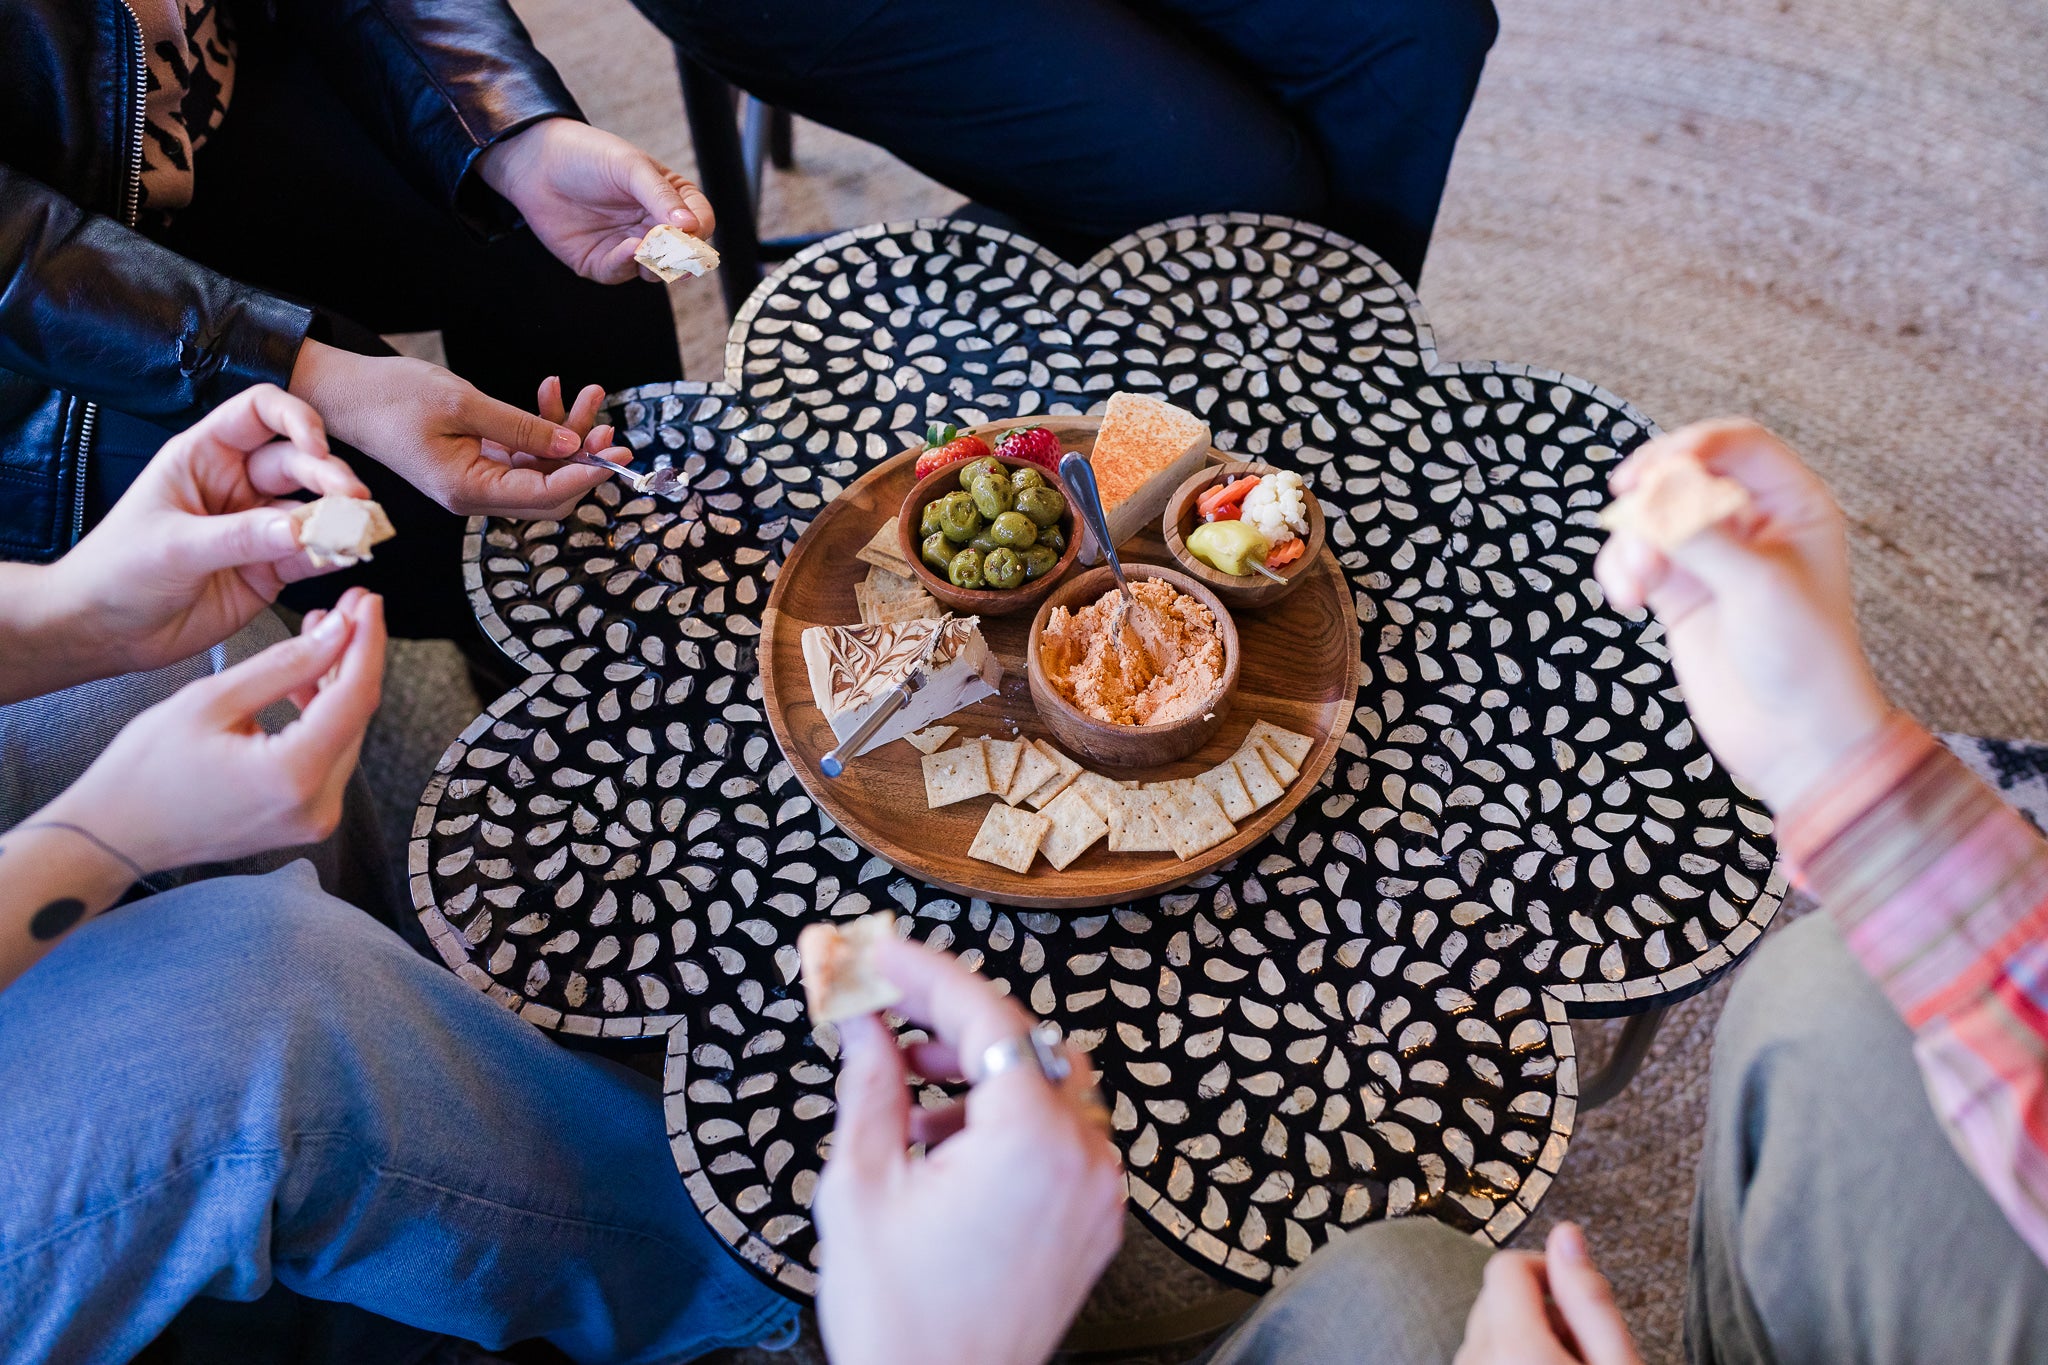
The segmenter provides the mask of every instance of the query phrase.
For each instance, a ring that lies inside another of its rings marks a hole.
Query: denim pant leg
[[[84,926],[0,996],[0,1186],[0,1360],[126,1361],[196,1295],[253,1300],[275,1280],[310,1298],[349,1302],[407,1324],[496,1346],[543,1337],[579,1361],[665,1362],[767,1337],[792,1321],[795,1308],[748,1273],[698,1217],[670,1160],[655,1088],[619,1067],[565,1050],[411,950],[385,928],[322,892],[304,862],[262,876],[213,878],[117,909]]]
[[[1874,1365],[1980,1365],[2048,1359],[2048,1271],[2023,1243],[1948,1142],[1924,1092],[1907,1028],[1848,951],[1833,923],[1816,914],[1765,941],[1730,993],[1715,1044],[1708,1127],[1694,1212],[1687,1338],[1694,1365],[1859,1361]]]
[[[1375,1365],[1449,1365],[1462,1340],[1466,1319],[1479,1293],[1491,1248],[1430,1218],[1408,1218],[1364,1225],[1315,1253],[1286,1283],[1266,1295],[1257,1308],[1201,1358],[1200,1365],[1292,1365],[1309,1362],[1371,1362]]]

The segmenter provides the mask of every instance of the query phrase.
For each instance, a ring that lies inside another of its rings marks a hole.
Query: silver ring
[[[1060,1029],[1052,1022],[1040,1022],[1025,1033],[1010,1036],[988,1046],[980,1056],[977,1073],[970,1078],[972,1084],[979,1084],[1006,1071],[1025,1065],[1033,1066],[1049,1084],[1057,1086],[1072,1074],[1072,1066],[1063,1049]]]

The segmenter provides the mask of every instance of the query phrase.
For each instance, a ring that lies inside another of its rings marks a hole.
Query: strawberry
[[[989,456],[992,452],[986,441],[976,435],[961,435],[956,427],[935,422],[927,431],[927,448],[918,458],[914,467],[914,476],[920,480],[935,470],[960,462]]]
[[[1014,430],[1004,435],[995,448],[995,454],[1002,458],[1022,460],[1037,466],[1050,475],[1056,475],[1062,454],[1061,441],[1048,429],[1041,426],[1032,426]]]

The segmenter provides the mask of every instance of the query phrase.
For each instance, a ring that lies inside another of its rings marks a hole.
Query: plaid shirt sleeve
[[[1952,1143],[2039,1259],[2048,1264],[2048,842],[1917,723],[1898,716],[1847,765],[1846,780],[1784,815],[1779,842],[1803,882],[1842,929],[1849,946],[1913,1031],[1915,1054],[1930,1100]]]

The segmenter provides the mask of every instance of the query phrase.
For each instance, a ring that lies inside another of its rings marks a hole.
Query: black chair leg
[[[777,170],[786,171],[792,169],[794,163],[793,144],[793,117],[788,110],[776,107],[771,109],[768,139],[768,154],[771,162]]]
[[[735,315],[761,277],[761,258],[754,202],[734,106],[734,90],[728,82],[677,48],[676,55],[686,116],[695,150],[701,184],[718,217],[713,239],[722,259],[719,277],[729,316]]]

